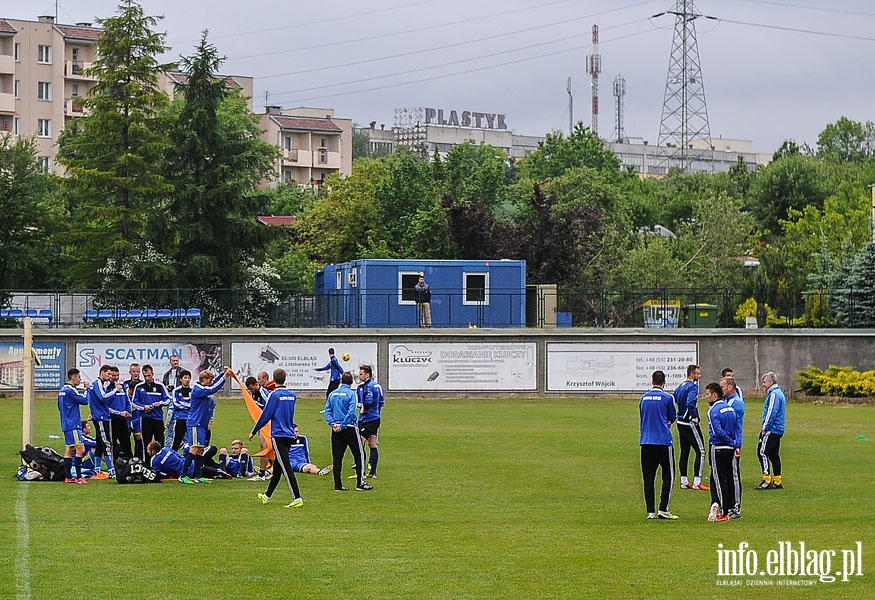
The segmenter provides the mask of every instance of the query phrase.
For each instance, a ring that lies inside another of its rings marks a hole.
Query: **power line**
[[[870,16],[875,17],[875,13],[871,13],[859,11],[853,11],[834,8],[827,8],[790,4],[769,1],[767,0],[741,0],[751,3],[769,5],[788,8],[793,8],[839,14],[845,14],[859,16]]]
[[[865,41],[875,41],[875,37],[861,36],[851,34],[827,32],[774,25],[770,25],[725,19],[719,19],[719,21],[725,23],[733,24],[766,29],[808,34],[846,39],[851,39]]]

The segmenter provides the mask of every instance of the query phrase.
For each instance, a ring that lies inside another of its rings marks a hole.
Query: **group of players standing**
[[[115,458],[149,455],[156,470],[172,469],[183,484],[210,483],[204,475],[204,450],[208,443],[215,406],[213,396],[234,373],[227,365],[219,375],[207,370],[199,372],[197,384],[189,388],[191,373],[178,368],[178,358],[169,373],[178,385],[171,394],[163,384],[154,381],[154,371],[148,364],[141,369],[145,382],[138,379],[139,365],[132,365],[131,380],[119,384],[119,368],[109,365],[102,366],[96,379],[81,393],[81,372],[74,368],[67,372],[67,382],[59,392],[58,405],[65,446],[66,483],[87,483],[82,471],[82,460],[87,450],[79,406],[89,405],[96,440],[94,452],[97,471],[93,479],[107,479],[115,476]],[[270,422],[275,460],[267,490],[257,498],[268,503],[284,475],[293,499],[287,507],[296,508],[303,505],[295,472],[325,475],[334,470],[335,491],[346,491],[341,478],[343,455],[350,448],[355,466],[356,490],[367,491],[374,489],[364,478],[377,478],[379,425],[384,398],[382,387],[374,380],[371,365],[360,365],[359,384],[353,391],[353,375],[341,367],[331,348],[329,352],[329,364],[320,369],[332,371],[324,412],[327,424],[331,427],[332,465],[321,469],[310,463],[306,438],[299,435],[294,420],[296,393],[285,387],[287,373],[282,369],[276,369],[270,382],[250,378],[246,383],[262,412],[249,435],[250,441]],[[248,469],[239,462],[249,458],[238,439],[232,447],[233,458],[223,453],[221,465],[236,463],[243,474]],[[172,407],[174,423],[167,425],[173,438],[173,448],[163,448],[165,427],[163,409],[166,405]],[[184,458],[175,453],[184,440],[188,445]],[[370,448],[370,458],[365,465],[365,443]],[[106,475],[100,471],[101,460],[109,467]],[[265,479],[266,465],[262,465],[259,481]],[[132,434],[135,447],[132,455],[130,443]]]
[[[702,481],[705,450],[698,408],[700,369],[699,365],[688,365],[686,379],[671,395],[664,390],[666,377],[663,371],[654,371],[651,380],[653,386],[639,401],[641,462],[647,519],[678,520],[669,508],[675,477],[674,452],[671,425],[676,422],[680,444],[680,489],[710,491],[711,501],[707,521],[726,521],[741,518],[741,482],[739,463],[743,444],[744,398],[731,369],[723,369],[719,383],[710,383],[705,386],[705,394],[708,404],[708,458],[711,469],[708,486]],[[766,395],[763,409],[757,453],[762,471],[762,481],[753,489],[758,490],[783,489],[781,460],[779,455],[780,445],[785,429],[786,398],[778,384],[775,372],[767,372],[760,378]],[[655,475],[660,468],[662,472],[662,487],[658,511],[655,502]],[[691,451],[695,454],[693,481],[689,481],[687,468]]]

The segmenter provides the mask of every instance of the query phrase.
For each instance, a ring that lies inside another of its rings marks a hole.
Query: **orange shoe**
[[[80,477],[76,479],[76,483],[81,485],[85,485],[89,483],[88,482],[86,479]]]
[[[111,478],[106,474],[107,473],[102,472],[96,474],[90,479],[97,480],[106,480]]]
[[[65,484],[73,484],[77,483],[77,480],[74,478],[65,478],[64,481]]]
[[[697,485],[693,485],[691,488],[695,490],[708,491],[710,490],[710,487],[704,483],[700,483]]]

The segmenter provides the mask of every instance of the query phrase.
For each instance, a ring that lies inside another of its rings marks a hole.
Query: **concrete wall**
[[[875,368],[875,358],[871,351],[875,335],[874,330],[739,330],[677,329],[673,330],[597,329],[476,329],[421,330],[417,329],[353,329],[193,330],[189,329],[115,330],[93,328],[76,330],[34,329],[35,342],[67,343],[67,367],[75,366],[77,342],[122,343],[147,342],[200,343],[221,339],[225,358],[231,357],[231,342],[278,343],[317,343],[336,347],[341,353],[344,343],[377,343],[378,367],[377,378],[391,394],[393,390],[388,368],[390,343],[484,343],[535,342],[537,350],[537,391],[518,393],[527,396],[565,395],[583,395],[575,392],[546,392],[546,343],[553,342],[697,342],[699,346],[699,362],[702,368],[702,384],[718,380],[721,368],[732,367],[746,396],[762,396],[759,375],[766,371],[775,371],[783,388],[789,390],[798,388],[795,372],[811,365],[824,368],[832,364],[850,366],[862,370]],[[511,396],[512,392],[466,392],[447,393],[427,392],[403,393],[420,397],[478,396]],[[0,343],[22,342],[20,329],[7,329],[0,331]]]

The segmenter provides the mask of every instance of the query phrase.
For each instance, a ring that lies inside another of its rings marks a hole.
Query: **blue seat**
[[[175,319],[184,319],[186,316],[186,310],[183,308],[177,308],[172,311],[172,318]]]
[[[200,328],[201,326],[201,310],[198,308],[189,308],[186,312],[186,318],[191,319],[196,319],[197,327]]]
[[[114,311],[110,309],[100,309],[97,315],[97,319],[112,319],[114,315]]]
[[[83,316],[83,320],[86,324],[90,321],[96,320],[98,317],[98,311],[94,309],[88,309]]]
[[[22,309],[18,308],[13,308],[9,310],[9,318],[20,319],[24,317],[24,312]]]
[[[53,328],[53,311],[50,309],[39,309],[38,313],[36,318],[43,319],[47,319],[49,328]]]
[[[142,318],[143,312],[141,309],[131,309],[127,311],[127,318],[130,319],[138,319]]]
[[[35,309],[25,309],[25,317],[34,318],[38,317],[38,311]]]
[[[147,319],[155,319],[157,315],[157,310],[155,309],[150,309],[148,308],[143,310],[142,318]]]
[[[2,308],[4,309],[0,309],[0,318],[8,318],[10,310],[6,308]]]
[[[127,318],[127,310],[125,309],[117,309],[113,311],[113,317],[115,318],[122,319]]]
[[[156,317],[158,319],[169,319],[172,317],[172,313],[170,309],[162,308],[164,309],[158,309]]]

